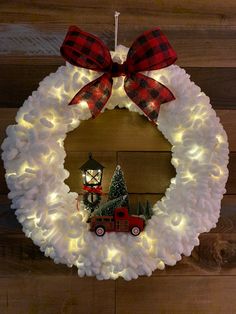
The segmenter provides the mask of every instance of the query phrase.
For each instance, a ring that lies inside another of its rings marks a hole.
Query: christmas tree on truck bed
[[[97,209],[94,211],[93,215],[102,216],[111,216],[114,214],[114,210],[119,207],[123,207],[124,201],[125,203],[126,196],[121,196],[117,198],[112,200],[107,201],[106,203],[102,205]]]

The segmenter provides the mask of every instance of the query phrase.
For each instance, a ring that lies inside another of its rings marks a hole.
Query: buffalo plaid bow
[[[129,50],[126,61],[123,64],[113,63],[109,50],[101,40],[95,36],[81,30],[75,26],[70,26],[60,50],[63,57],[70,63],[74,65],[104,73],[99,77],[86,85],[74,96],[68,105],[78,104],[82,101],[86,101],[89,107],[93,117],[97,116],[103,108],[111,95],[113,81],[112,77],[125,76],[124,83],[124,88],[127,95],[144,113],[153,123],[157,118],[159,110],[161,104],[176,99],[169,89],[160,83],[153,79],[144,75],[139,72],[160,69],[168,66],[175,62],[177,58],[176,54],[165,36],[158,28],[151,30],[145,32],[136,39]]]

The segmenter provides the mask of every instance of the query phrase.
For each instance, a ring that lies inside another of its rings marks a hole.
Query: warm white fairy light
[[[48,197],[48,201],[51,203],[56,201],[58,196],[58,193],[57,192],[53,192],[49,194]]]
[[[88,109],[88,103],[87,102],[83,100],[84,101],[80,101],[79,106],[80,104],[81,109]]]
[[[32,166],[26,161],[24,161],[20,166],[18,172],[19,175],[21,175],[27,172],[32,174],[36,174],[37,170],[37,167],[36,166]]]
[[[34,126],[29,122],[24,119],[25,118],[21,118],[18,120],[18,124],[28,129],[32,128]]]
[[[178,158],[172,158],[172,162],[175,167],[179,167],[178,166],[180,162]]]
[[[210,175],[215,179],[220,179],[220,178],[224,173],[220,166],[216,165],[214,165],[214,169],[212,174]]]
[[[161,270],[163,270],[165,267],[165,263],[163,261],[159,261],[157,265],[157,268]]]
[[[64,140],[62,139],[58,139],[57,142],[60,146],[61,147],[63,148],[64,147],[63,142],[64,144]]]
[[[204,153],[204,148],[199,146],[195,144],[194,144],[192,148],[190,149],[188,153],[190,157],[191,158],[196,160],[200,160]]]
[[[107,252],[107,259],[108,261],[112,261],[112,259],[116,256],[117,256],[118,253],[119,255],[119,250],[118,250],[115,248],[109,248]]]
[[[182,218],[180,214],[174,214],[171,219],[171,222],[173,226],[179,226],[182,221]]]
[[[183,177],[186,181],[186,183],[190,181],[196,181],[195,178],[194,174],[193,174],[189,171],[188,170],[184,173]]]
[[[100,75],[93,71],[77,68],[68,64],[41,82],[39,91],[27,100],[21,109],[18,121],[19,131],[13,126],[7,129],[8,138],[3,144],[3,157],[6,170],[6,179],[11,191],[10,193],[18,220],[22,223],[24,232],[49,256],[59,262],[78,267],[78,275],[96,275],[98,279],[117,278],[121,276],[128,280],[145,274],[149,276],[155,268],[164,269],[165,264],[172,265],[183,255],[191,251],[200,232],[208,230],[215,225],[220,205],[212,199],[221,199],[227,177],[227,138],[209,103],[209,99],[192,84],[184,70],[175,65],[147,74],[168,87],[178,97],[170,103],[161,105],[158,121],[158,128],[172,145],[172,163],[176,169],[177,176],[171,179],[171,184],[163,198],[153,206],[154,215],[146,223],[145,231],[135,238],[128,234],[107,233],[102,239],[89,231],[88,214],[81,203],[77,206],[77,194],[69,191],[64,181],[68,174],[63,167],[64,141],[67,132],[78,126],[79,122],[90,118],[91,116],[86,100],[81,101],[77,106],[67,106],[73,96],[87,83]],[[117,105],[142,114],[138,107],[133,104],[123,90],[123,78],[114,78],[112,96],[105,107],[112,109]],[[113,56],[125,61],[127,49],[119,46]],[[208,147],[208,137],[202,142],[198,133],[193,132],[200,127],[203,134],[207,134],[215,143]],[[38,144],[48,146],[44,153],[35,150]],[[206,189],[202,192],[202,184]]]
[[[68,247],[70,253],[71,251],[72,253],[77,251],[78,249],[78,239],[70,239],[69,242],[69,249]]]
[[[219,143],[223,143],[224,141],[223,136],[219,134],[218,135],[217,133],[216,138]]]
[[[174,142],[181,142],[184,134],[184,133],[183,129],[182,131],[176,132],[174,135]]]
[[[17,175],[17,173],[15,172],[6,172],[6,176],[7,178],[13,175]]]

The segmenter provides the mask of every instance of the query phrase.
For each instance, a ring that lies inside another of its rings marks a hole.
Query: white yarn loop
[[[77,267],[79,276],[95,276],[99,279],[103,279],[123,277],[127,280],[134,279],[141,275],[150,275],[156,269],[163,269],[166,265],[174,265],[183,255],[190,255],[193,247],[199,243],[198,237],[201,232],[207,232],[216,225],[219,216],[222,196],[225,192],[225,185],[228,175],[227,165],[228,161],[228,144],[226,134],[209,102],[209,98],[191,81],[185,71],[176,65],[172,65],[164,69],[145,73],[168,87],[174,93],[176,100],[162,104],[158,119],[158,128],[172,145],[172,163],[176,170],[176,177],[172,179],[164,197],[153,206],[153,216],[147,223],[144,231],[137,237],[124,233],[109,233],[100,238],[90,231],[87,222],[88,214],[81,203],[78,212],[76,201],[77,193],[71,191],[64,181],[70,174],[63,166],[66,154],[63,143],[67,133],[79,126],[81,120],[88,120],[91,116],[86,100],[75,106],[67,106],[71,99],[83,86],[101,74],[66,64],[40,82],[39,88],[27,99],[17,113],[15,125],[7,126],[7,136],[2,145],[7,184],[10,190],[9,196],[12,200],[12,208],[16,210],[16,215],[25,233],[46,255],[51,257],[55,262]],[[114,78],[112,95],[105,108],[113,109],[117,106],[143,114],[136,105],[128,98],[123,89],[123,77]],[[118,45],[116,52],[112,53],[113,58],[125,61],[127,48]]]

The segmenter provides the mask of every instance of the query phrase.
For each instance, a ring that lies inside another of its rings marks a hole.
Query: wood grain
[[[200,236],[200,245],[194,249],[190,257],[185,257],[174,267],[168,267],[163,271],[155,271],[153,276],[173,276],[180,275],[184,276],[191,275],[202,275],[206,276],[219,275],[236,275],[236,221],[235,214],[233,213],[236,196],[225,196],[222,203],[221,216],[216,228],[212,229],[210,233],[205,233]],[[14,215],[14,211],[9,209],[9,205],[3,205],[0,203],[0,261],[1,265],[0,274],[1,277],[13,275],[27,275],[29,272],[33,275],[41,275],[54,276],[64,274],[70,275],[71,271],[66,266],[62,265],[55,265],[51,259],[45,257],[38,247],[34,245],[31,239],[25,237],[21,230],[21,226],[17,221]],[[131,195],[131,197],[142,202],[148,199],[152,202],[157,200],[159,196],[147,195]],[[76,276],[76,267],[71,272]]]
[[[178,57],[177,64],[181,66],[196,67],[236,67],[236,61],[235,57],[236,51],[236,29],[234,26],[225,28],[223,25],[215,27],[210,26],[207,30],[203,27],[192,27],[188,28],[170,24],[166,25],[145,23],[140,23],[131,28],[127,31],[127,24],[123,23],[123,15],[120,20],[118,43],[130,47],[136,37],[146,30],[159,25],[168,38],[177,53]],[[0,24],[0,64],[55,64],[60,65],[62,61],[59,50],[64,38],[66,32],[68,28],[68,24],[47,23],[39,24],[24,24]],[[110,50],[114,50],[114,28],[113,23],[109,24],[87,24],[89,23],[81,24],[77,19],[76,24],[82,29],[96,35],[103,40]]]
[[[122,169],[125,174],[125,178],[128,190],[131,193],[163,193],[170,184],[170,179],[175,176],[175,171],[174,167],[170,164],[171,157],[170,153],[162,152],[154,153],[156,152],[118,152],[118,162]]]
[[[174,266],[166,266],[165,270],[160,271],[160,270],[155,271],[152,276],[158,277],[163,276],[178,276],[201,275],[207,276],[236,275],[236,233],[205,233],[200,236],[200,245],[194,248],[190,257],[185,257],[173,267]],[[34,245],[31,239],[26,238],[20,230],[16,233],[13,233],[8,230],[8,234],[1,233],[0,248],[0,259],[1,265],[0,274],[1,278],[5,276],[15,276],[31,274],[37,276],[41,276],[45,275],[49,276],[68,275],[72,274],[77,276],[77,271],[75,266],[71,270],[65,265],[57,265],[49,258],[45,257],[38,247]]]
[[[54,23],[56,22],[68,24],[105,24],[112,25],[114,21],[114,12],[118,10],[121,14],[120,21],[123,25],[136,27],[138,25],[154,25],[158,22],[159,26],[168,25],[185,26],[186,28],[189,26],[205,27],[210,26],[226,26],[235,25],[235,2],[232,0],[228,0],[224,2],[217,0],[213,2],[200,0],[196,1],[175,0],[173,1],[164,0],[160,1],[150,0],[148,2],[141,0],[136,1],[135,3],[131,0],[122,1],[104,0],[97,2],[96,0],[88,1],[81,0],[79,3],[75,0],[67,1],[54,1],[50,0],[46,2],[26,0],[22,2],[14,1],[2,2],[0,8],[0,20],[4,23]]]
[[[229,313],[235,313],[236,301],[232,297],[236,292],[236,280],[235,276],[220,276],[222,277],[209,276],[207,279],[203,276],[172,277],[160,277],[142,278],[127,283],[120,279],[117,282],[116,289],[117,299],[116,297],[117,314],[128,314],[132,313],[143,314],[153,314],[154,308],[159,313],[191,313],[195,314],[212,313],[218,314]]]
[[[98,281],[94,278],[83,278],[81,279],[74,276],[33,276],[30,275],[17,277],[11,276],[1,278],[0,307],[0,313],[15,314],[42,313],[46,314],[65,313],[95,314],[99,312],[101,313],[108,314],[114,313],[115,299],[114,300],[115,288],[115,283],[112,281]]]
[[[132,113],[127,110],[116,109],[111,111],[107,110],[95,120],[90,120],[81,122],[80,126],[72,132],[68,133],[65,142],[65,147],[66,151],[122,151],[170,151],[170,144],[156,128],[148,122],[146,118],[136,113]],[[236,111],[228,110],[216,110],[217,115],[225,129],[228,136],[230,151],[236,151]],[[6,135],[5,131],[8,125],[15,124],[15,118],[18,108],[0,108],[0,146]]]
[[[117,109],[110,111],[106,111],[95,120],[82,121],[79,127],[69,134],[68,135],[65,141],[65,147],[66,151],[100,151],[98,150],[107,151],[170,151],[171,147],[170,143],[166,140],[160,131],[148,121],[145,117],[140,115],[137,113],[130,112],[124,109]]]
[[[236,2],[232,0],[222,1],[150,0],[146,1],[140,0],[105,0],[77,1],[73,0],[21,1],[12,0],[0,2],[0,144],[4,138],[7,125],[13,124],[17,108],[22,105],[25,99],[37,88],[40,81],[64,63],[59,54],[59,49],[69,25],[74,24],[91,33],[97,35],[113,50],[114,46],[114,11],[120,11],[118,43],[129,47],[135,38],[145,30],[159,26],[168,37],[178,55],[177,64],[185,68],[191,78],[211,99],[213,105],[228,135],[231,154],[229,167],[230,175],[227,185],[227,194],[223,198],[221,212],[217,226],[208,233],[200,234],[200,245],[194,249],[190,257],[185,257],[173,267],[168,266],[162,271],[155,271],[151,278],[144,277],[128,283],[123,280],[98,282],[95,278],[78,278],[76,269],[54,264],[52,260],[45,257],[29,238],[25,237],[6,196],[7,190],[4,180],[2,161],[0,161],[0,199],[0,314],[55,314],[59,313],[72,314],[114,313],[119,314],[148,313],[175,314],[234,314],[236,310],[236,217],[235,213],[236,199],[236,110],[227,109],[235,109],[236,89]],[[70,171],[71,175],[67,182],[72,190],[81,191],[81,181],[79,167],[87,158],[87,152],[91,150],[96,158],[106,166],[104,174],[104,191],[107,192],[108,184],[115,166],[118,162],[122,164],[130,194],[129,199],[133,210],[139,201],[143,203],[148,199],[152,204],[161,198],[174,171],[170,164],[170,145],[157,130],[140,115],[121,110],[114,110],[105,113],[93,121],[83,122],[79,128],[68,134],[65,144],[67,155],[65,167]]]
[[[224,233],[229,234],[236,234],[236,220],[235,209],[236,195],[224,195],[222,202],[221,210],[219,220],[216,227],[209,232],[213,233],[222,234]],[[7,239],[8,235],[21,234],[21,226],[18,222],[16,218],[14,213],[15,211],[10,208],[11,201],[7,197],[5,194],[0,197],[0,234],[5,235]],[[162,198],[163,194],[129,194],[129,198],[131,210],[133,209],[133,213],[134,213],[139,201],[143,204],[148,200],[152,205]],[[102,198],[102,202],[105,202],[107,199],[107,193]],[[82,199],[81,195],[78,196]]]
[[[41,64],[37,65],[32,62],[31,64],[0,64],[0,70],[1,74],[0,79],[0,92],[1,96],[0,101],[0,107],[20,107],[26,99],[31,95],[33,91],[37,89],[40,81],[52,72],[55,72],[58,66],[50,64]],[[191,80],[195,82],[202,90],[205,93],[211,98],[211,102],[214,108],[220,108],[224,109],[231,108],[235,108],[236,88],[235,90],[236,74],[236,68],[224,68],[226,67],[218,68],[204,68],[186,67],[185,70],[191,76]]]
[[[104,191],[107,192],[110,180],[114,171],[116,165],[119,163],[124,171],[129,193],[153,193],[157,194],[164,193],[167,187],[169,186],[171,178],[175,177],[175,170],[171,163],[171,152],[118,152],[117,158],[115,152],[96,152],[95,156],[100,156],[99,161],[106,166],[103,183]],[[86,162],[86,156],[88,156],[88,152],[80,153],[82,152],[68,152],[65,162],[65,168],[70,172],[70,176],[66,181],[72,191],[81,192],[81,173],[79,170],[80,165],[82,165],[82,160]],[[230,155],[230,159],[228,167],[229,171],[229,177],[226,186],[227,194],[236,194],[236,153],[232,152]],[[2,160],[0,160],[0,178],[1,194],[7,194],[8,190],[6,185],[4,176],[5,172]],[[142,171],[141,176],[140,180],[140,171]]]

